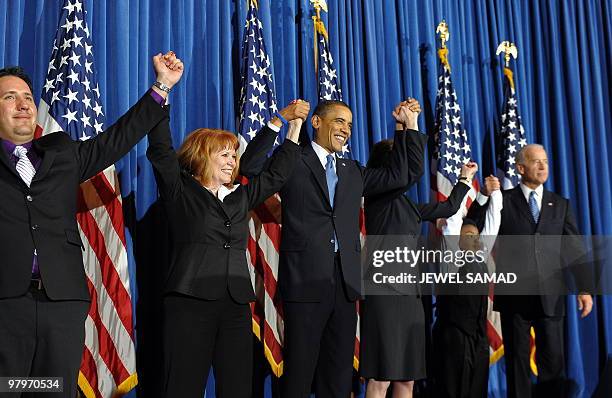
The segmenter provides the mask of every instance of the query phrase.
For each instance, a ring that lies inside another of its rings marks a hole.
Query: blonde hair
[[[237,152],[240,144],[236,135],[228,131],[217,129],[200,128],[195,130],[188,135],[177,152],[178,159],[181,167],[189,171],[198,180],[203,184],[209,183],[212,179],[213,171],[210,166],[210,162],[212,155],[225,149],[235,149]],[[230,189],[239,171],[239,156],[236,159],[236,166],[232,174],[231,182],[225,185]]]

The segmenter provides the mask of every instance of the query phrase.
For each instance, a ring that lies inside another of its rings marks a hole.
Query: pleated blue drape
[[[475,160],[481,165],[481,175],[493,173],[494,144],[503,98],[502,60],[494,52],[501,40],[515,41],[520,57],[513,64],[520,111],[529,142],[543,143],[549,154],[552,175],[546,187],[570,198],[583,234],[612,234],[611,143],[612,3],[608,0],[472,0],[328,0],[329,13],[323,15],[345,99],[353,108],[354,128],[351,143],[354,156],[365,163],[372,144],[393,134],[392,107],[409,95],[421,101],[424,111],[419,124],[431,134],[436,90],[437,67],[435,26],[444,18],[450,27],[449,56],[453,78]],[[173,49],[186,63],[184,78],[171,95],[173,140],[177,147],[189,131],[204,126],[236,130],[240,77],[240,50],[247,0],[85,0],[105,113],[109,125],[131,106],[154,81],[150,59],[153,54]],[[316,80],[314,75],[312,10],[309,0],[259,0],[266,41],[272,62],[279,106],[297,97],[316,103]],[[0,66],[21,65],[33,76],[36,97],[41,92],[61,4],[60,0],[0,0]],[[602,359],[612,352],[612,298],[599,296],[592,316],[579,321],[574,301],[568,298],[567,343],[567,365],[569,377],[580,387],[574,396],[589,396],[597,385]],[[133,197],[136,220],[144,216],[157,196],[152,170],[145,157],[146,138],[118,163],[123,195]],[[409,193],[423,202],[429,199],[429,178],[424,178]],[[491,396],[503,396],[505,387],[494,366],[490,385]]]

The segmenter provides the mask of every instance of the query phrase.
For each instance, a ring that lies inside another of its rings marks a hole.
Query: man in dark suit
[[[380,193],[406,186],[417,180],[422,173],[423,152],[427,137],[416,131],[416,121],[421,108],[416,100],[411,99],[398,105],[392,114],[403,126],[403,131],[396,131],[389,167],[364,168],[356,161],[339,158],[336,154],[341,152],[350,137],[352,125],[352,112],[348,105],[340,101],[321,101],[310,118],[314,131],[314,143],[303,143],[301,158],[288,181],[281,190],[283,223],[278,282],[284,305],[284,374],[281,380],[281,396],[295,398],[308,397],[314,382],[314,390],[317,397],[347,398],[350,394],[356,321],[356,300],[361,298],[360,236],[359,215],[362,196]],[[242,158],[241,169],[247,175],[256,174],[260,168],[248,153],[257,149],[250,144]],[[272,133],[266,141],[270,147],[275,140]]]
[[[563,276],[566,271],[562,252],[569,246],[576,246],[579,231],[568,200],[543,188],[548,176],[548,160],[546,150],[539,144],[530,144],[521,149],[516,156],[516,168],[521,177],[521,183],[515,188],[503,191],[503,209],[499,235],[502,236],[496,260],[498,272],[516,272],[522,295],[500,295],[500,285],[496,289],[494,308],[501,313],[502,332],[505,350],[508,397],[531,397],[529,357],[530,327],[535,328],[536,361],[538,372],[537,396],[563,397],[566,380],[563,337],[564,317],[566,313]],[[584,268],[572,274],[575,279],[578,305],[582,318],[591,312],[593,301],[589,293],[589,270]],[[483,206],[475,202],[470,210],[470,216],[482,219]]]
[[[0,208],[0,241],[2,257],[0,268],[0,377],[63,377],[63,397],[73,397],[76,392],[77,376],[83,350],[85,320],[89,307],[90,296],[87,287],[82,257],[83,245],[76,224],[77,191],[80,184],[112,164],[125,154],[150,130],[169,114],[163,105],[168,91],[181,78],[182,66],[177,70],[180,60],[167,63],[160,53],[153,60],[159,86],[143,96],[131,109],[106,131],[87,141],[74,142],[63,132],[52,133],[34,140],[37,112],[32,92],[31,81],[21,68],[8,68],[0,70],[0,193]]]

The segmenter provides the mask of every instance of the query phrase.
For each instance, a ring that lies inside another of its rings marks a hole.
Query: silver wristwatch
[[[163,83],[158,81],[155,81],[152,85],[163,91],[167,93],[169,93],[171,89],[170,87]]]

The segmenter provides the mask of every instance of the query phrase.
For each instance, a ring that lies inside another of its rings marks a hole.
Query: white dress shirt
[[[214,195],[222,202],[224,201],[224,198],[236,190],[240,185],[241,184],[235,184],[231,189],[226,187],[225,185],[221,185],[218,190],[216,196],[212,191],[211,189],[205,186],[203,187],[206,189]]]
[[[322,165],[323,169],[326,169],[327,159],[327,157],[330,153],[324,148],[315,142],[313,140],[311,143],[312,147],[320,161]],[[334,153],[331,153],[334,155],[332,164],[333,164],[334,171],[336,171],[336,157]]]
[[[494,245],[501,223],[501,212],[503,208],[503,196],[501,190],[496,190],[490,195],[488,205],[485,216],[485,222],[479,238],[489,273],[494,272],[494,263],[489,260],[490,252]],[[445,250],[451,250],[456,251],[460,250],[459,245],[460,234],[463,223],[463,212],[464,202],[461,207],[454,215],[447,219],[445,224],[442,228],[442,233],[444,237],[442,241],[442,248]],[[457,267],[452,264],[441,263],[439,268],[442,273],[454,272],[458,271]],[[467,196],[463,200],[467,200]]]
[[[541,211],[542,205],[543,185],[540,185],[534,190],[528,187],[522,183],[520,183],[520,188],[528,204],[529,204],[529,198],[531,191],[535,191],[536,195],[535,196],[537,205],[539,210]]]

